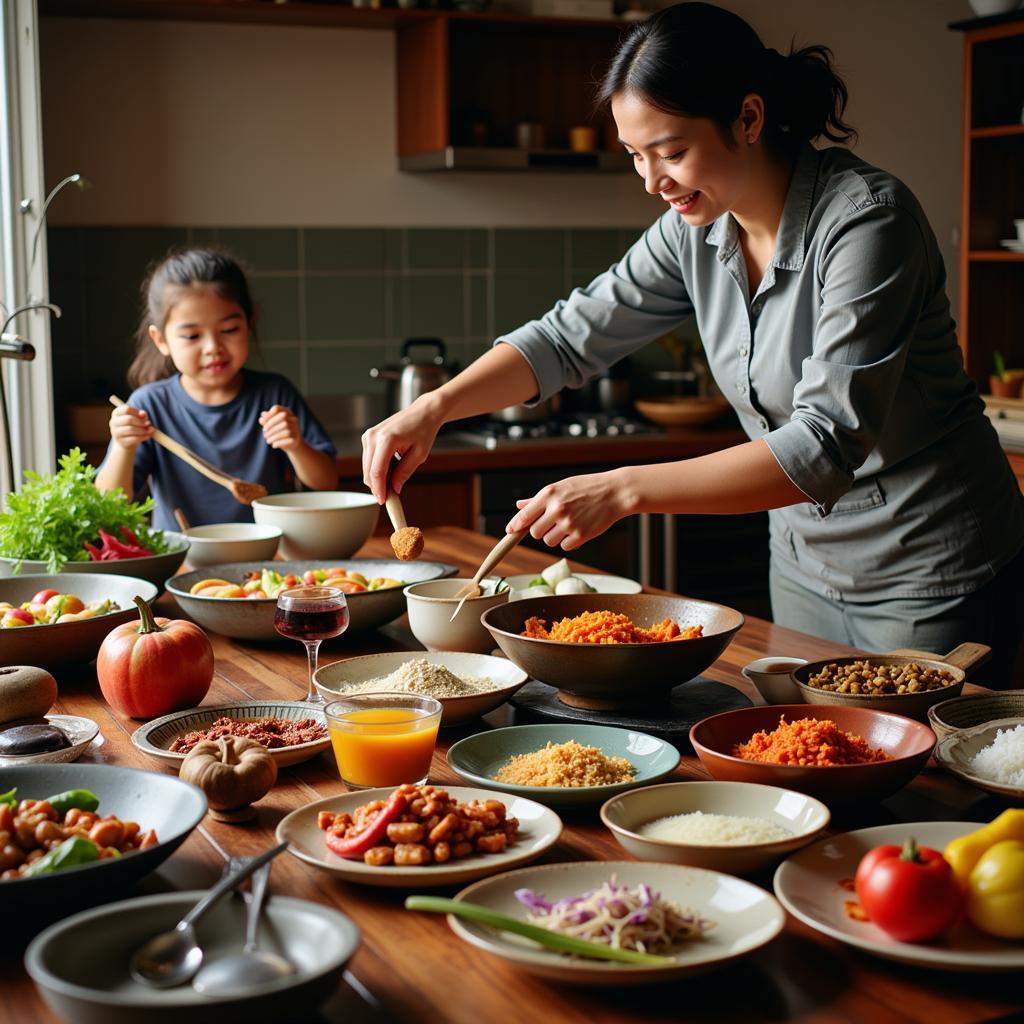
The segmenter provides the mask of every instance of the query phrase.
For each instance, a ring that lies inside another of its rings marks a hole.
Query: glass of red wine
[[[278,595],[274,623],[275,629],[284,636],[298,640],[305,645],[308,657],[309,675],[308,693],[304,699],[306,703],[325,704],[324,698],[316,691],[313,680],[317,666],[318,652],[321,641],[340,635],[349,626],[349,614],[345,594],[338,588],[319,586],[303,586],[283,590]]]

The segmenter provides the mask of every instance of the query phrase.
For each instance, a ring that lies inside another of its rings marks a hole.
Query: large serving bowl
[[[685,598],[637,594],[598,594],[530,598],[494,607],[484,613],[481,620],[505,655],[536,679],[559,689],[561,701],[572,706],[602,710],[649,706],[666,700],[672,688],[693,678],[714,662],[745,622],[742,613],[719,604]],[[538,617],[548,622],[600,609],[628,615],[637,626],[648,627],[668,617],[683,627],[702,624],[705,634],[699,638],[658,643],[597,645],[528,638],[520,635],[528,618]]]
[[[255,523],[281,528],[280,550],[285,559],[330,558],[349,558],[370,538],[377,523],[379,506],[371,494],[336,491],[310,491],[271,495],[251,502]]]
[[[410,629],[414,636],[430,651],[445,651],[487,654],[494,648],[494,640],[481,622],[481,614],[490,608],[507,603],[509,599],[509,589],[498,593],[488,592],[476,597],[467,597],[453,620],[452,616],[461,601],[456,595],[472,580],[468,578],[450,578],[411,584],[405,588]]]
[[[165,580],[179,569],[189,550],[189,540],[182,534],[164,530],[164,537],[172,549],[166,553],[130,559],[103,561],[67,561],[61,570],[62,574],[94,574],[126,576],[145,580],[162,589]],[[44,561],[21,561],[20,573],[14,573],[18,559],[3,557],[0,561],[0,577],[18,577],[29,574],[38,575],[50,573]],[[36,586],[31,593],[41,588]]]
[[[71,622],[0,629],[0,665],[30,665],[51,669],[70,664],[88,662],[95,658],[103,640],[115,626],[138,617],[138,609],[133,600],[136,595],[148,603],[155,600],[160,591],[152,582],[120,575],[63,573],[58,575],[27,575],[0,579],[0,600],[17,606],[29,600],[40,590],[52,589],[77,595],[85,604],[109,598],[119,606],[119,610],[92,618]]]
[[[881,799],[894,793],[912,780],[928,760],[937,740],[929,727],[904,716],[865,708],[798,704],[748,707],[725,712],[705,718],[690,729],[690,740],[703,765],[715,779],[777,786],[808,794],[828,803],[837,803]],[[832,720],[840,729],[863,738],[870,747],[882,749],[891,759],[882,762],[824,767],[771,764],[746,760],[732,754],[735,745],[748,741],[755,732],[775,730],[783,716],[788,721],[810,718]]]
[[[687,781],[634,789],[611,798],[601,807],[600,818],[625,850],[640,860],[682,864],[740,875],[755,873],[774,865],[785,855],[806,845],[823,832],[830,820],[830,813],[823,803],[805,794],[770,786],[738,782],[701,782]],[[644,825],[661,818],[696,813],[763,819],[788,831],[787,838],[744,843],[685,842],[647,837],[638,832]]]
[[[189,566],[195,568],[208,565],[272,559],[276,553],[283,532],[279,527],[255,523],[220,523],[189,528],[185,533],[190,543],[187,556]]]
[[[283,639],[273,626],[276,603],[274,598],[246,599],[215,598],[189,594],[192,585],[204,579],[217,578],[240,583],[249,572],[270,568],[282,574],[292,573],[298,576],[311,569],[339,567],[361,573],[369,579],[382,576],[409,582],[437,579],[453,575],[457,570],[456,566],[437,562],[360,559],[248,562],[206,566],[201,570],[181,574],[167,581],[167,587],[184,612],[204,628],[236,639],[266,641]],[[402,586],[346,595],[351,622],[344,636],[375,629],[399,617],[406,609],[406,600]]]
[[[129,899],[80,913],[50,927],[33,941],[26,952],[26,967],[46,1003],[62,1019],[80,1024],[181,1024],[248,1024],[319,1019],[314,1009],[331,995],[359,942],[359,931],[351,920],[334,908],[300,899],[272,895],[265,906],[260,934],[260,948],[286,957],[296,968],[295,974],[272,982],[252,985],[244,996],[216,997],[203,996],[188,985],[165,989],[150,988],[131,979],[128,968],[132,953],[153,935],[170,928],[205,895],[203,891],[182,891]],[[221,901],[196,926],[196,936],[208,960],[238,953],[245,929],[246,905],[240,894]]]
[[[4,789],[17,788],[17,799],[44,798],[78,787],[93,792],[99,799],[98,813],[138,822],[143,830],[154,829],[159,841],[155,846],[116,858],[105,859],[50,874],[0,882],[0,903],[10,921],[9,910],[33,907],[69,909],[105,901],[155,869],[179,847],[204,816],[208,803],[200,789],[173,776],[111,765],[72,763],[3,768]]]

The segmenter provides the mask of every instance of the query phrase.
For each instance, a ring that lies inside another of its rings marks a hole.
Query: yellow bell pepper
[[[982,855],[971,872],[967,891],[966,916],[979,929],[997,937],[1009,939],[1024,939],[1024,842],[1008,839],[994,844]]]
[[[995,844],[1008,839],[1024,841],[1024,809],[1009,809],[978,830],[953,840],[945,847],[944,856],[951,866],[959,882],[966,889],[973,869],[986,851]]]

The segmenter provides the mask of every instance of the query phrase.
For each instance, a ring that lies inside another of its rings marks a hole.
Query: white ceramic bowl
[[[795,704],[802,703],[804,699],[791,675],[793,669],[807,663],[805,659],[790,657],[766,657],[750,663],[742,668],[742,673],[755,687],[766,704]]]
[[[187,563],[193,567],[222,563],[271,560],[276,553],[283,532],[280,527],[256,523],[223,523],[192,527],[183,534],[189,541]]]
[[[671,783],[631,790],[612,797],[601,808],[601,818],[623,848],[641,860],[688,865],[738,875],[751,874],[773,866],[787,854],[808,844],[823,832],[830,820],[830,812],[823,803],[805,794],[772,786],[748,783],[711,781]],[[764,819],[787,830],[791,835],[783,839],[743,844],[685,843],[645,837],[637,829],[658,818],[697,812]]]
[[[1014,732],[1018,726],[1024,725],[1024,718],[1017,717],[990,721],[974,727],[956,731],[940,740],[935,751],[935,759],[945,769],[965,782],[1001,798],[1005,801],[1018,806],[1024,806],[1024,787],[1006,782],[1001,782],[980,775],[971,761],[983,749],[994,743],[1000,732]]]
[[[272,495],[252,501],[254,519],[257,524],[279,527],[282,531],[279,550],[285,559],[329,558],[349,558],[372,536],[380,509],[373,495],[354,492],[330,491],[310,491]]]
[[[411,584],[405,588],[410,631],[430,651],[459,651],[475,653],[488,653],[494,649],[495,643],[490,633],[480,622],[481,615],[490,608],[507,603],[509,591],[467,599],[453,622],[449,621],[458,604],[455,594],[470,582],[470,578],[451,578]]]

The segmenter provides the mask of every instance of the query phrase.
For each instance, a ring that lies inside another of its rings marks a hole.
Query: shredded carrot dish
[[[747,742],[734,746],[733,755],[746,760],[783,765],[824,767],[879,762],[891,759],[883,750],[869,747],[866,741],[859,736],[843,731],[832,720],[808,718],[788,722],[783,718],[774,730],[755,733]]]
[[[527,618],[522,635],[529,638],[578,643],[597,644],[641,644],[692,639],[703,635],[703,625],[696,625],[681,629],[677,623],[667,618],[647,629],[635,625],[627,615],[605,611],[589,611],[573,617],[554,622],[549,631],[544,620],[536,617]]]

